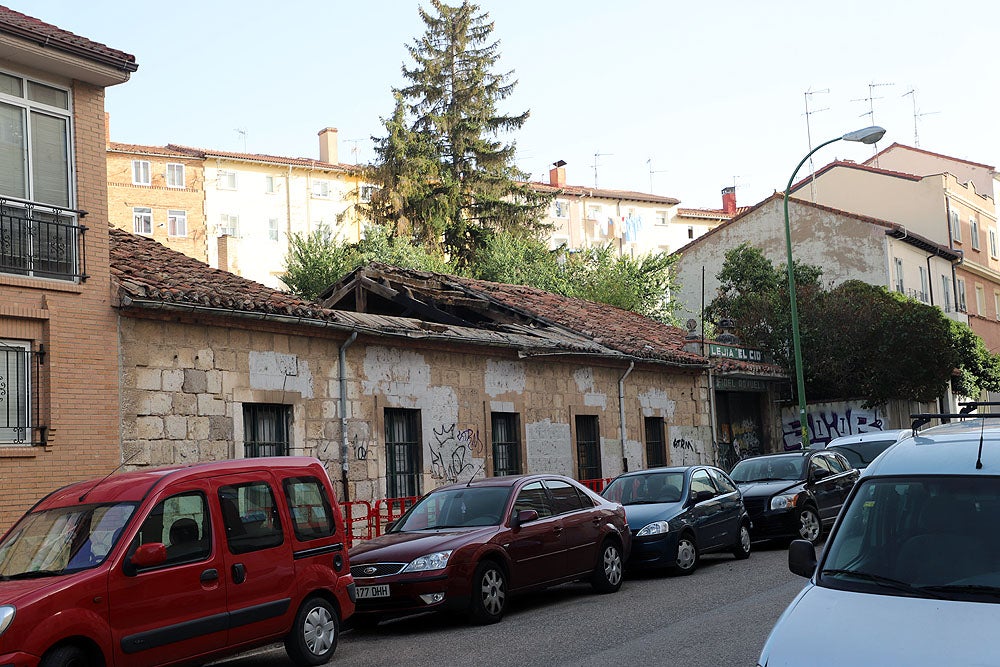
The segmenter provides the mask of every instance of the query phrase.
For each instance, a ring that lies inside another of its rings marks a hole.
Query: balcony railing
[[[0,273],[13,274],[84,282],[88,277],[86,272],[85,233],[88,228],[79,222],[87,213],[82,211],[12,198],[0,197]]]

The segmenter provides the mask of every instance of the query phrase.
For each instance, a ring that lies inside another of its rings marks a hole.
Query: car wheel
[[[304,602],[296,615],[292,629],[285,639],[286,651],[293,664],[314,666],[325,664],[330,660],[336,648],[339,635],[339,621],[336,611],[328,601],[319,597],[311,597]]]
[[[85,652],[80,648],[73,646],[61,646],[47,653],[39,663],[40,667],[88,667],[90,663]]]
[[[740,524],[737,541],[733,548],[732,553],[736,559],[744,559],[749,558],[751,551],[751,540],[749,528],[745,522]]]
[[[494,561],[488,560],[478,563],[472,582],[471,618],[475,624],[489,624],[498,622],[501,618],[505,609],[507,597],[506,575],[502,567]]]
[[[694,572],[697,566],[699,554],[696,544],[692,535],[688,533],[680,535],[677,548],[677,557],[675,563],[675,568],[679,574],[688,575]]]
[[[609,539],[604,542],[601,548],[600,557],[591,580],[593,588],[600,593],[612,593],[620,589],[623,579],[623,563],[621,549],[615,541]]]
[[[820,520],[815,510],[810,507],[803,507],[799,514],[798,536],[802,539],[809,541],[815,545],[819,540],[822,530]]]

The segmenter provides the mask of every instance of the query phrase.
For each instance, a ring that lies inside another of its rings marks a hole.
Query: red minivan
[[[302,457],[274,457],[217,462],[123,473],[67,486],[48,495],[23,516],[0,541],[0,667],[52,667],[195,664],[260,645],[283,640],[290,658],[298,665],[326,664],[335,651],[341,622],[354,612],[355,589],[344,542],[343,521],[326,471],[318,460]]]

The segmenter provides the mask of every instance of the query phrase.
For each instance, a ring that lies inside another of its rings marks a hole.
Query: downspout
[[[359,334],[354,330],[339,350],[339,369],[340,403],[342,437],[341,448],[341,475],[343,487],[344,502],[349,502],[350,498],[348,486],[348,471],[349,467],[348,456],[349,446],[347,428],[347,407],[348,403],[346,373],[346,351],[354,342]]]
[[[620,377],[618,384],[619,409],[620,415],[620,432],[622,447],[623,472],[628,472],[628,462],[625,450],[626,432],[624,398],[624,381],[634,369],[635,361],[630,361],[629,369]]]
[[[926,260],[928,280],[928,294],[931,307],[935,305],[934,300],[933,284],[934,282],[931,264],[931,259],[937,255],[935,253],[927,256]]]
[[[708,390],[710,414],[710,422],[711,434],[715,456],[715,465],[719,465],[721,462],[719,459],[719,444],[717,434],[717,419],[715,393],[715,379],[710,365],[708,371]]]

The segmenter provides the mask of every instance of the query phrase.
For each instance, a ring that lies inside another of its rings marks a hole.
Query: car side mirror
[[[710,491],[706,490],[700,490],[702,491],[692,492],[691,496],[690,496],[692,504],[697,504],[702,502],[713,498],[715,494]]]
[[[824,469],[816,469],[812,471],[811,476],[813,481],[818,481],[823,479],[833,474],[829,471]]]
[[[126,572],[129,576],[133,576],[138,569],[143,568],[155,567],[164,564],[167,558],[166,546],[162,543],[148,543],[140,545],[132,556],[128,559]]]
[[[522,525],[536,520],[539,518],[538,511],[531,509],[523,509],[525,510],[520,510],[511,518],[511,527],[516,529]]]
[[[806,578],[812,577],[817,565],[817,558],[814,545],[810,541],[798,539],[791,542],[788,551],[788,562],[789,570],[793,573]]]

